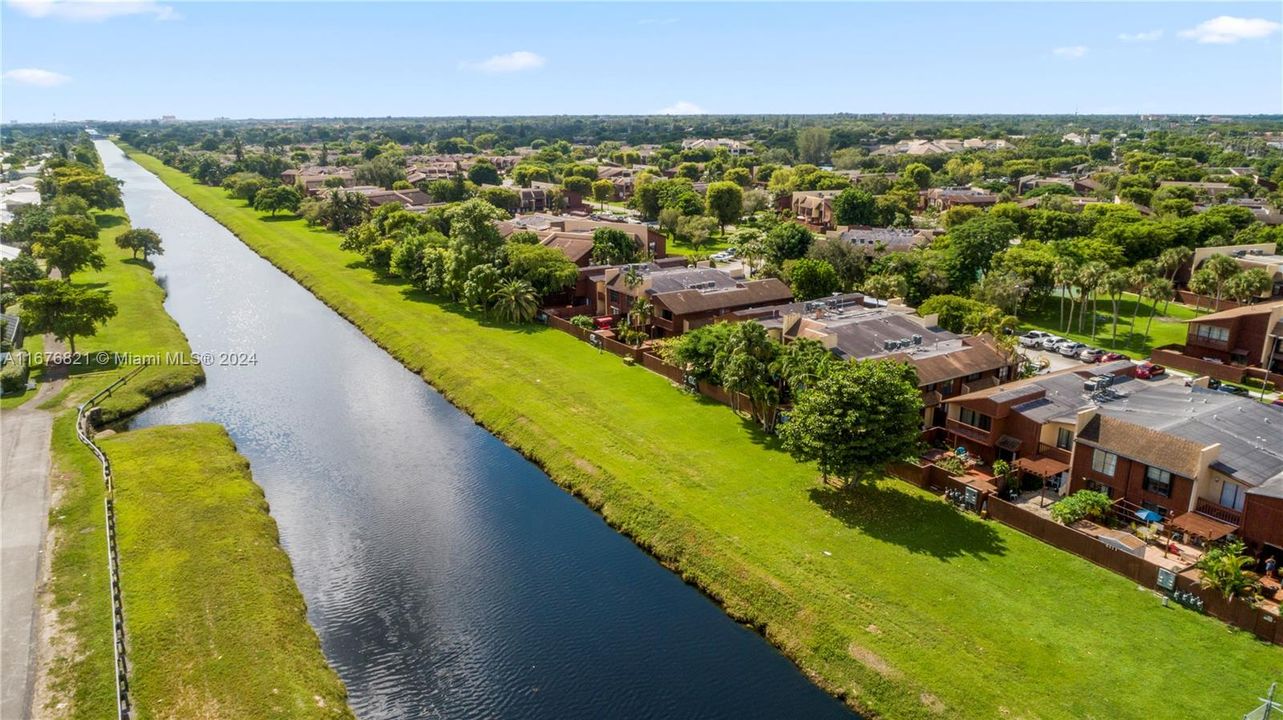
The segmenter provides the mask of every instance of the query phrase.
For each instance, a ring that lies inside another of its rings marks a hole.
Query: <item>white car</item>
[[[732,260],[736,258],[736,252],[734,248],[729,248],[729,249],[716,253],[711,256],[712,260],[724,262]]]
[[[1019,337],[1019,342],[1021,346],[1028,348],[1040,348],[1044,339],[1050,334],[1043,331],[1032,330]]]
[[[1052,351],[1059,344],[1067,341],[1067,339],[1059,336],[1048,334],[1043,340],[1041,344],[1041,349]]]

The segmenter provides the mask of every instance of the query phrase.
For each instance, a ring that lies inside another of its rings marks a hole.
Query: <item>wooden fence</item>
[[[1092,536],[1016,506],[997,497],[989,497],[987,504],[989,516],[1032,537],[1072,553],[1128,578],[1145,588],[1167,593],[1159,584],[1159,565],[1107,545]],[[1283,645],[1283,624],[1275,614],[1263,608],[1254,607],[1241,600],[1228,601],[1216,592],[1200,587],[1197,570],[1186,570],[1177,576],[1175,589],[1196,595],[1204,602],[1204,612],[1223,621],[1253,633],[1262,640]]]

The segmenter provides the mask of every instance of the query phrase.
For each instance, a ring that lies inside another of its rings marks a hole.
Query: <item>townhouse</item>
[[[868,257],[877,257],[890,252],[907,252],[915,248],[929,243],[932,237],[929,231],[901,228],[858,226],[842,226],[825,233],[827,238],[838,240],[849,243]]]
[[[834,220],[833,215],[832,202],[843,190],[813,190],[792,192],[790,205],[793,216],[800,222],[804,223],[818,230],[826,230],[832,228]]]
[[[652,337],[662,338],[681,334],[724,318],[730,320],[733,313],[747,308],[786,303],[793,299],[789,287],[778,279],[742,280],[721,269],[702,267],[667,268],[653,264],[607,267],[594,279],[597,290],[596,315],[618,317],[626,315],[638,300],[644,298],[651,304],[649,326]]]
[[[1239,382],[1248,377],[1264,380],[1268,374],[1273,374],[1276,383],[1283,372],[1283,298],[1275,301],[1243,306],[1205,315],[1187,321],[1187,337],[1184,345],[1171,345],[1155,349],[1152,356],[1155,361],[1180,369],[1226,381]]]
[[[956,206],[970,206],[980,208],[988,208],[998,203],[999,196],[986,190],[967,187],[944,187],[928,189],[920,194],[923,209],[929,208],[942,212]]]
[[[1232,534],[1241,538],[1256,550],[1283,558],[1283,424],[1283,408],[1195,386],[1164,383],[1146,392],[1132,394],[1082,409],[1075,419],[1075,442],[1069,490],[1094,489],[1124,503],[1157,513],[1169,530],[1185,535],[1187,540],[1213,541]]]

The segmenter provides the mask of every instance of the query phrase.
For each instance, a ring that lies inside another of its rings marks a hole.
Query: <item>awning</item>
[[[1210,542],[1220,539],[1236,531],[1237,527],[1196,512],[1187,512],[1172,519],[1168,524],[1169,529],[1178,530],[1201,537]]]
[[[1138,518],[1147,523],[1160,523],[1163,517],[1157,512],[1144,508],[1134,511],[1134,515]]]
[[[1018,458],[1014,466],[1018,469],[1044,479],[1048,479],[1068,470],[1069,466],[1065,463],[1046,456],[1038,455],[1028,458]]]
[[[1019,439],[1009,435],[1003,434],[996,443],[999,448],[1014,452],[1019,450],[1021,443]]]

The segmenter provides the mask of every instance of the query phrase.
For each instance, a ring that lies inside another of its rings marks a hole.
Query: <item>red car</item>
[[[1152,379],[1164,374],[1167,371],[1165,367],[1146,360],[1138,366],[1136,372],[1136,377],[1142,379]]]
[[[1106,363],[1128,359],[1127,356],[1121,353],[1113,352],[1109,352],[1100,356],[1098,360],[1099,363]]]

